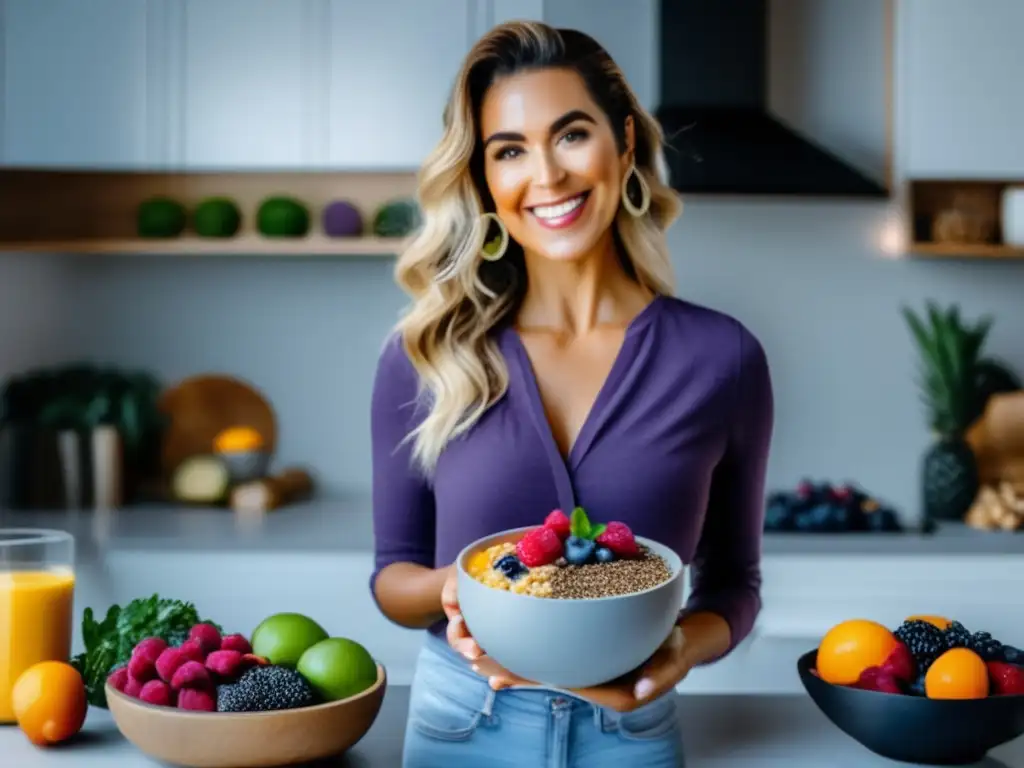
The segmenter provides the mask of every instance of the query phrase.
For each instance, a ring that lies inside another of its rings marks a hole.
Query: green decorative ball
[[[373,225],[373,233],[379,237],[404,237],[410,234],[420,226],[422,219],[419,207],[415,200],[405,198],[391,201],[380,207],[374,216]]]
[[[185,207],[177,201],[166,197],[154,197],[140,203],[137,209],[137,234],[143,238],[172,238],[180,236],[185,230],[187,218]]]
[[[310,213],[307,207],[293,198],[281,196],[267,198],[260,206],[257,215],[257,229],[263,235],[269,237],[302,237],[308,234],[310,226]]]
[[[203,200],[196,208],[193,217],[193,225],[197,234],[203,237],[218,238],[230,238],[237,234],[241,224],[241,213],[236,203],[228,198],[224,197],[216,197]]]

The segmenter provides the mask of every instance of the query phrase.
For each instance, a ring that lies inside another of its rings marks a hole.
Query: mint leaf
[[[595,540],[602,534],[607,530],[607,524],[599,523],[591,528],[590,534],[590,538]]]
[[[590,522],[585,512],[582,507],[576,507],[571,514],[570,523],[570,535],[585,539],[589,539],[591,530]]]

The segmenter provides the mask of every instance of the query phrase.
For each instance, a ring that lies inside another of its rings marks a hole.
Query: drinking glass
[[[36,663],[44,661],[68,661],[71,655],[75,577],[74,566],[74,537],[65,531],[24,528],[0,528],[0,723],[13,723],[12,689],[20,674]]]

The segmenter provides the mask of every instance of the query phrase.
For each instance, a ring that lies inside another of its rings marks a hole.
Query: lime
[[[337,637],[323,640],[303,652],[296,669],[317,691],[326,701],[337,701],[361,693],[376,683],[378,675],[376,662],[367,650],[359,643],[349,639]]]
[[[329,636],[326,630],[311,618],[297,613],[278,613],[267,618],[254,630],[251,640],[253,654],[267,658],[271,664],[294,668],[305,651]]]

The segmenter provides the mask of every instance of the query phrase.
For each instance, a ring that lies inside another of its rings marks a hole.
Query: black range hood
[[[674,189],[686,193],[825,196],[888,198],[886,187],[774,117],[767,106],[768,0],[662,0],[660,4],[660,103],[655,115],[666,133],[666,156]]]

